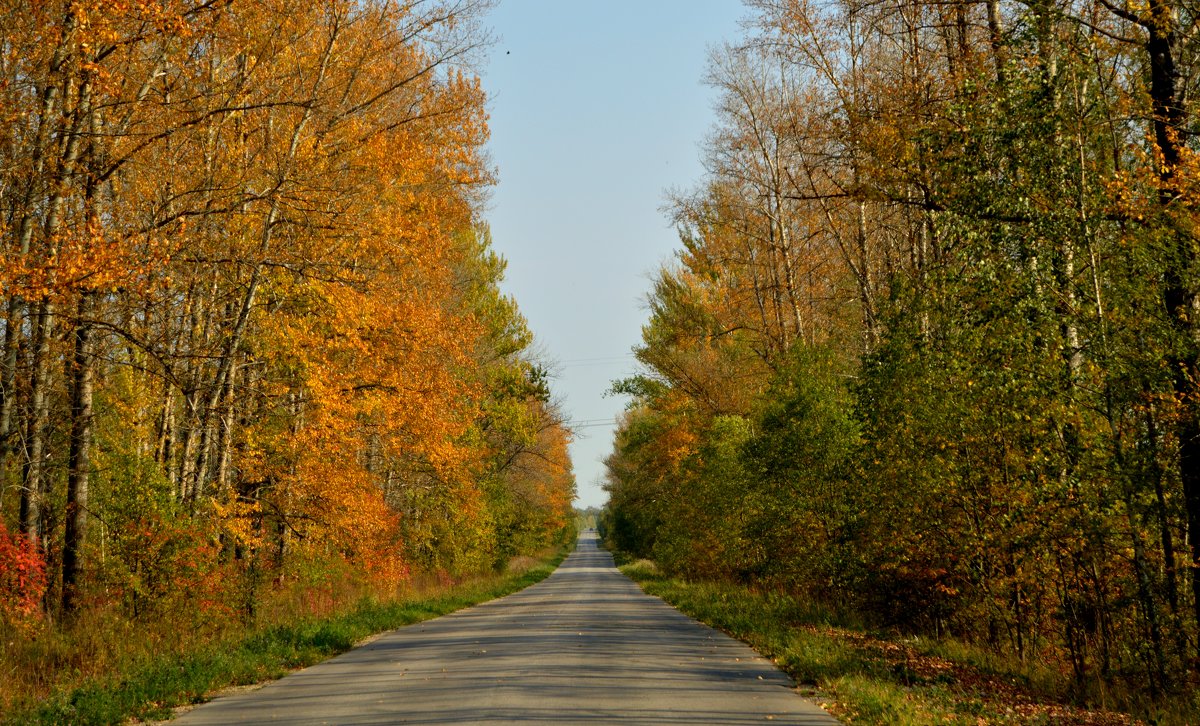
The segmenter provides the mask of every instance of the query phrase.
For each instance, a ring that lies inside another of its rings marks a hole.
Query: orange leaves
[[[454,568],[491,562],[495,515],[476,480],[495,452],[473,432],[488,389],[489,321],[472,309],[459,286],[465,259],[455,240],[478,222],[478,188],[491,180],[480,149],[488,134],[480,81],[455,65],[478,38],[440,32],[469,9],[402,3],[269,1],[204,5],[166,0],[91,0],[13,11],[0,70],[0,123],[11,142],[0,175],[10,209],[0,226],[0,295],[18,296],[14,316],[39,314],[47,329],[21,328],[10,351],[30,348],[35,331],[48,340],[36,397],[46,416],[83,419],[65,399],[77,370],[94,374],[96,462],[120,457],[155,483],[153,495],[134,497],[128,531],[90,530],[134,590],[139,566],[167,572],[181,552],[237,569],[244,559],[288,571],[296,563],[332,562],[392,583],[416,560]],[[551,477],[529,485],[557,523],[569,505],[569,465],[557,441]],[[96,520],[111,521],[130,482],[115,474],[96,477]],[[77,328],[93,335],[80,364],[57,341],[72,341]],[[14,416],[13,430],[29,431],[34,395],[25,393]],[[82,292],[102,292],[90,314],[62,315]],[[33,427],[57,434],[46,448],[66,447],[72,419]],[[47,528],[61,527],[60,503],[46,502]],[[21,369],[18,385],[30,390],[35,372]],[[137,591],[152,599],[165,597],[157,586]]]
[[[80,291],[109,291],[121,288],[132,291],[145,291],[152,282],[156,272],[168,263],[169,255],[159,240],[151,239],[138,249],[133,249],[123,241],[109,234],[94,220],[77,230],[70,229],[51,240],[48,253],[44,256],[24,255],[8,253],[0,257],[0,295],[15,295],[31,300],[69,296]]]
[[[391,46],[387,36],[371,34],[387,26],[386,8],[373,8],[352,17],[339,41],[358,65],[344,79],[335,64],[325,72],[329,91],[344,83],[342,96],[324,94],[299,147],[288,207],[328,211],[329,228],[286,227],[289,243],[272,254],[309,275],[270,272],[269,294],[279,302],[273,315],[258,322],[263,357],[284,362],[289,390],[302,393],[303,407],[289,427],[267,419],[250,428],[260,456],[240,462],[246,479],[276,481],[278,490],[270,495],[305,547],[332,547],[395,577],[406,570],[403,561],[378,550],[397,551],[400,521],[393,507],[402,507],[423,518],[427,498],[405,491],[414,485],[457,491],[433,505],[469,516],[474,505],[466,475],[473,452],[459,443],[471,419],[475,388],[471,355],[480,326],[453,311],[451,233],[470,223],[474,210],[458,185],[483,179],[476,156],[482,103],[477,84],[440,84],[420,67],[427,60],[415,46]],[[405,527],[420,537],[420,528]]]

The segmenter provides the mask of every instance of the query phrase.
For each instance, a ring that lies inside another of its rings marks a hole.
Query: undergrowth
[[[1067,676],[1046,663],[1021,663],[957,641],[902,637],[878,633],[795,598],[775,593],[763,594],[729,583],[691,582],[664,576],[652,562],[641,560],[620,567],[649,594],[657,596],[691,616],[744,641],[769,658],[801,685],[801,689],[846,723],[915,726],[930,724],[1052,724],[1102,726],[1142,723],[1178,726],[1200,723],[1200,695],[1194,692],[1164,703],[1147,704],[1109,694],[1109,707],[1130,710],[1139,717],[1113,710],[1089,709],[1071,703]]]
[[[111,653],[121,647],[108,638],[134,637],[128,629],[99,637],[94,628],[66,634],[46,635],[41,643],[6,639],[0,662],[7,670],[39,667],[38,659],[62,666],[88,657],[88,652],[108,658],[104,672],[81,676],[80,670],[41,674],[59,683],[46,694],[26,694],[13,698],[0,722],[7,725],[72,724],[118,724],[131,719],[159,719],[169,717],[174,707],[206,700],[206,694],[230,686],[251,684],[280,677],[294,669],[311,665],[345,651],[372,634],[433,618],[517,591],[546,578],[565,557],[565,551],[547,559],[524,562],[515,570],[462,582],[427,587],[417,594],[386,601],[364,596],[347,609],[320,617],[301,617],[245,631],[231,631],[190,638],[185,646],[156,650],[152,633],[125,648],[125,657]]]

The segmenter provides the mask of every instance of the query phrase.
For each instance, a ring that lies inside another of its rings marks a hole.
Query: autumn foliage
[[[3,604],[0,608],[0,623],[10,626],[25,626],[41,616],[41,600],[46,588],[45,564],[33,543],[16,533],[10,531],[0,522],[0,600]]]
[[[1197,256],[1196,5],[1184,2],[820,2],[754,0],[742,40],[713,52],[708,80],[718,93],[718,123],[704,146],[705,178],[670,200],[683,245],[654,280],[639,358],[646,372],[615,386],[634,398],[609,461],[609,541],[676,574],[741,582],[814,599],[877,625],[969,640],[1016,659],[1053,663],[1079,700],[1101,701],[1125,693],[1127,706],[1192,696],[1200,677],[1200,280]]]
[[[568,522],[574,484],[564,447],[569,435],[528,348],[532,339],[515,304],[497,290],[504,271],[479,214],[491,175],[480,149],[487,136],[484,94],[470,67],[481,41],[478,3],[105,1],[2,4],[0,21],[0,276],[4,314],[0,382],[0,497],[4,618],[47,612],[55,622],[98,610],[136,619],[252,619],[283,593],[323,592],[343,581],[386,594],[424,572],[451,577],[497,566],[555,543]]]

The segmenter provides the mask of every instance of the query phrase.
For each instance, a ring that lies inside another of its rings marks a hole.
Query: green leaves
[[[1200,37],[1164,31],[1196,25],[1195,10],[1171,1],[1120,13],[1112,5],[930,4],[873,5],[762,0],[745,38],[715,54],[709,79],[721,92],[717,126],[704,145],[706,176],[670,205],[682,236],[677,261],[655,276],[638,357],[647,370],[612,387],[633,400],[609,461],[610,513],[616,546],[656,558],[667,573],[726,580],[852,603],[868,620],[909,631],[959,634],[1020,658],[1047,658],[1070,677],[1079,698],[1133,682],[1150,684],[1129,700],[1164,697],[1195,677],[1200,581],[1195,570],[1200,512],[1197,320],[1200,266],[1194,232],[1200,175],[1195,138],[1171,131],[1191,116],[1172,64],[1194,64]]]

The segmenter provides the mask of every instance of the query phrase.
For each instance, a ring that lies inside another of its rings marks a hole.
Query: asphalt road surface
[[[540,723],[563,724],[838,724],[830,715],[795,693],[788,678],[745,645],[691,619],[656,598],[645,595],[613,566],[612,556],[597,547],[595,534],[584,532],[575,551],[547,580],[510,596],[392,632],[361,647],[253,691],[219,697],[180,716],[174,723],[187,726],[248,723],[319,724],[459,724]]]

